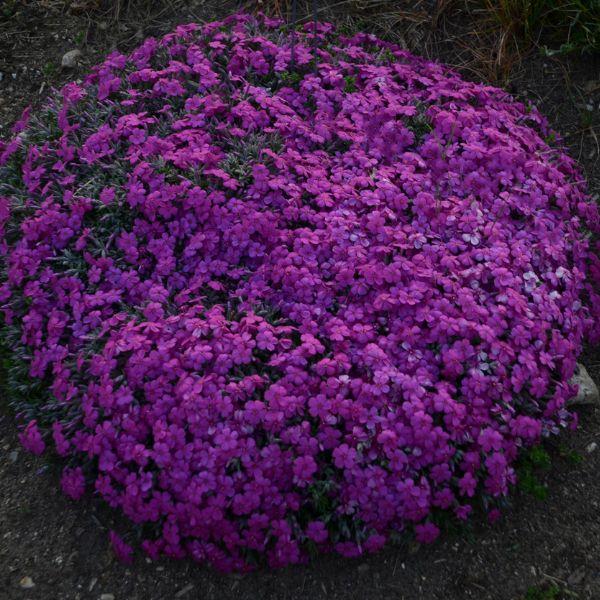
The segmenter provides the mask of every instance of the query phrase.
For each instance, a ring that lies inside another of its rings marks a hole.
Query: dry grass
[[[344,30],[349,32],[363,30],[372,31],[390,40],[407,47],[413,46],[422,41],[437,19],[436,13],[431,11],[431,6],[437,4],[433,0],[318,0],[317,11],[319,19],[334,21]],[[243,5],[253,12],[261,12],[290,19],[292,0],[247,0]],[[301,23],[312,19],[313,4],[312,0],[297,0],[297,20]],[[449,0],[443,0],[437,3],[440,7]]]
[[[318,19],[334,21],[345,32],[370,31],[419,54],[434,58],[442,56],[446,62],[477,78],[505,85],[515,73],[527,52],[544,50],[543,43],[550,41],[550,54],[555,50],[562,52],[600,49],[600,0],[317,0]],[[153,25],[158,29],[161,22],[170,16],[185,12],[193,15],[193,5],[202,5],[202,0],[193,1],[179,0],[5,0],[4,10],[11,10],[23,3],[34,2],[51,10],[87,17],[90,24],[101,22],[108,27],[136,24]],[[292,0],[223,0],[233,10],[240,8],[290,19]],[[297,21],[302,24],[312,18],[313,0],[297,0]]]
[[[505,78],[519,58],[513,36],[497,22],[481,4],[487,0],[320,0],[318,9],[320,18],[334,21],[344,30],[349,32],[362,30],[371,31],[410,50],[432,58],[440,55],[440,49],[449,58],[448,62],[478,77],[497,82]],[[251,10],[290,19],[292,0],[248,0],[245,5]],[[311,18],[312,0],[297,0],[298,21],[303,22]],[[488,0],[492,5],[496,0]]]
[[[180,11],[190,11],[190,5],[195,3],[184,0],[33,0],[39,5],[52,11],[56,11],[79,16],[86,16],[95,21],[101,21],[111,25],[118,23],[136,21],[140,23],[145,23],[159,19],[165,15],[173,15]]]
[[[600,2],[595,0],[327,0],[319,0],[319,18],[332,19],[350,31],[359,29],[372,31],[407,48],[428,56],[439,56],[439,50],[442,46],[454,65],[480,78],[499,83],[506,83],[527,52],[543,50],[542,38],[549,40],[554,48],[546,51],[549,55],[555,50],[562,53],[588,51],[598,51],[600,47]],[[247,0],[244,5],[251,10],[289,18],[292,0]],[[297,0],[299,22],[310,19],[312,0]]]

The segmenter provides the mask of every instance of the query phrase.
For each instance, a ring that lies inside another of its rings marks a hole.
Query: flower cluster
[[[149,556],[190,557],[226,570],[249,568],[260,554],[274,567],[302,561],[314,550],[335,550],[349,557],[377,550],[398,531],[411,530],[424,544],[437,538],[441,515],[465,520],[478,501],[496,518],[496,506],[515,481],[514,463],[519,451],[571,422],[564,402],[576,391],[568,384],[585,336],[597,339],[600,302],[589,281],[600,279],[600,266],[587,232],[599,230],[599,218],[574,163],[556,145],[543,117],[496,88],[465,81],[447,68],[418,58],[371,35],[337,36],[330,24],[308,25],[297,36],[293,61],[289,31],[280,21],[236,15],[220,23],[181,26],[160,40],[148,39],[127,57],[115,52],[81,84],[68,84],[36,115],[24,114],[11,141],[0,143],[0,232],[5,266],[0,287],[4,344],[11,352],[10,376],[25,446],[38,454],[48,448],[69,460],[60,485],[75,500],[91,489],[137,525]],[[131,548],[114,531],[110,535],[118,555],[130,561]]]

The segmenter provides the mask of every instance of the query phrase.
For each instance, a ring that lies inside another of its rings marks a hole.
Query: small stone
[[[10,452],[9,456],[9,460],[13,463],[14,463],[17,461],[18,457],[18,450],[13,450],[15,451]]]
[[[63,55],[61,62],[61,66],[64,68],[75,68],[77,65],[83,53],[78,49],[73,50],[69,51]]]
[[[598,444],[595,442],[591,442],[586,448],[586,452],[589,454],[593,453],[598,447]]]
[[[578,363],[575,374],[574,374],[569,383],[578,386],[578,391],[576,396],[567,401],[567,406],[593,405],[594,406],[600,407],[600,394],[598,388],[593,380],[592,380],[584,366]]]
[[[194,587],[194,585],[190,583],[183,588],[175,594],[175,598],[181,598],[188,594]]]
[[[362,574],[366,573],[369,569],[370,568],[368,564],[364,564],[364,563],[358,566],[358,572]]]
[[[108,593],[101,594],[100,599],[101,600],[114,600],[115,598],[116,597],[112,594]]]
[[[31,577],[25,576],[20,580],[19,585],[21,588],[26,589],[30,589],[36,586]]]
[[[586,575],[585,568],[583,567],[579,567],[569,576],[567,580],[568,584],[572,586],[574,585],[578,585],[582,583]]]

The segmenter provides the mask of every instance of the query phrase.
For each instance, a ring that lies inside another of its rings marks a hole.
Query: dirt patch
[[[448,534],[430,549],[410,543],[358,562],[328,555],[309,565],[271,573],[265,570],[245,576],[221,576],[189,561],[151,563],[139,555],[130,567],[116,562],[109,548],[107,532],[119,518],[91,496],[75,504],[58,490],[59,466],[32,456],[19,447],[14,426],[9,415],[0,415],[0,599],[65,600],[100,598],[119,600],[206,599],[405,599],[549,600],[553,598],[600,599],[600,411],[585,409],[580,412],[581,428],[574,434],[566,433],[548,445],[553,465],[539,474],[548,491],[544,500],[523,492],[515,493],[501,523],[491,526],[480,520],[460,532]],[[134,9],[127,2],[117,2],[122,11],[117,21],[114,6],[89,12],[85,2],[73,3],[70,10],[63,1],[13,2],[0,18],[0,136],[6,137],[11,125],[27,104],[40,105],[51,88],[81,77],[111,49],[129,50],[149,35],[165,33],[178,23],[219,18],[240,8],[238,2],[146,2]],[[532,50],[510,73],[505,85],[513,93],[538,104],[584,167],[593,190],[600,189],[599,145],[600,60],[587,58],[550,58]],[[419,53],[458,66],[468,77],[481,78],[481,71],[456,40],[467,25],[447,10],[443,26],[424,19],[434,2],[411,2],[396,21],[387,18],[370,24],[367,18],[360,26],[385,33]],[[600,381],[600,356],[590,348],[583,359],[595,380]],[[78,48],[83,54],[76,68],[61,68],[63,54]],[[357,20],[338,10],[335,19],[344,26],[356,26]]]

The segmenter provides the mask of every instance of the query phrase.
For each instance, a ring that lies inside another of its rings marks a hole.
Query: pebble
[[[17,461],[18,457],[18,450],[14,450],[9,454],[9,458],[12,463],[14,463]]]
[[[576,396],[567,401],[567,406],[592,405],[600,407],[600,393],[595,383],[591,378],[584,366],[578,363],[576,371],[569,383],[578,386],[578,391]]]
[[[581,584],[586,576],[586,572],[584,567],[580,567],[570,575],[567,580],[568,584],[572,586]]]
[[[593,453],[598,447],[598,444],[595,442],[591,442],[586,448],[586,452],[589,454]]]
[[[116,597],[112,594],[108,593],[101,594],[100,599],[101,600],[114,600],[115,598]]]
[[[65,53],[62,58],[61,63],[62,68],[72,68],[76,67],[83,53],[78,49],[74,49]]]
[[[25,576],[20,580],[19,585],[21,588],[26,589],[30,589],[36,586],[35,585],[35,584],[31,577],[27,576]]]
[[[175,594],[175,598],[181,598],[184,596],[194,588],[194,584],[188,584],[183,588]]]

